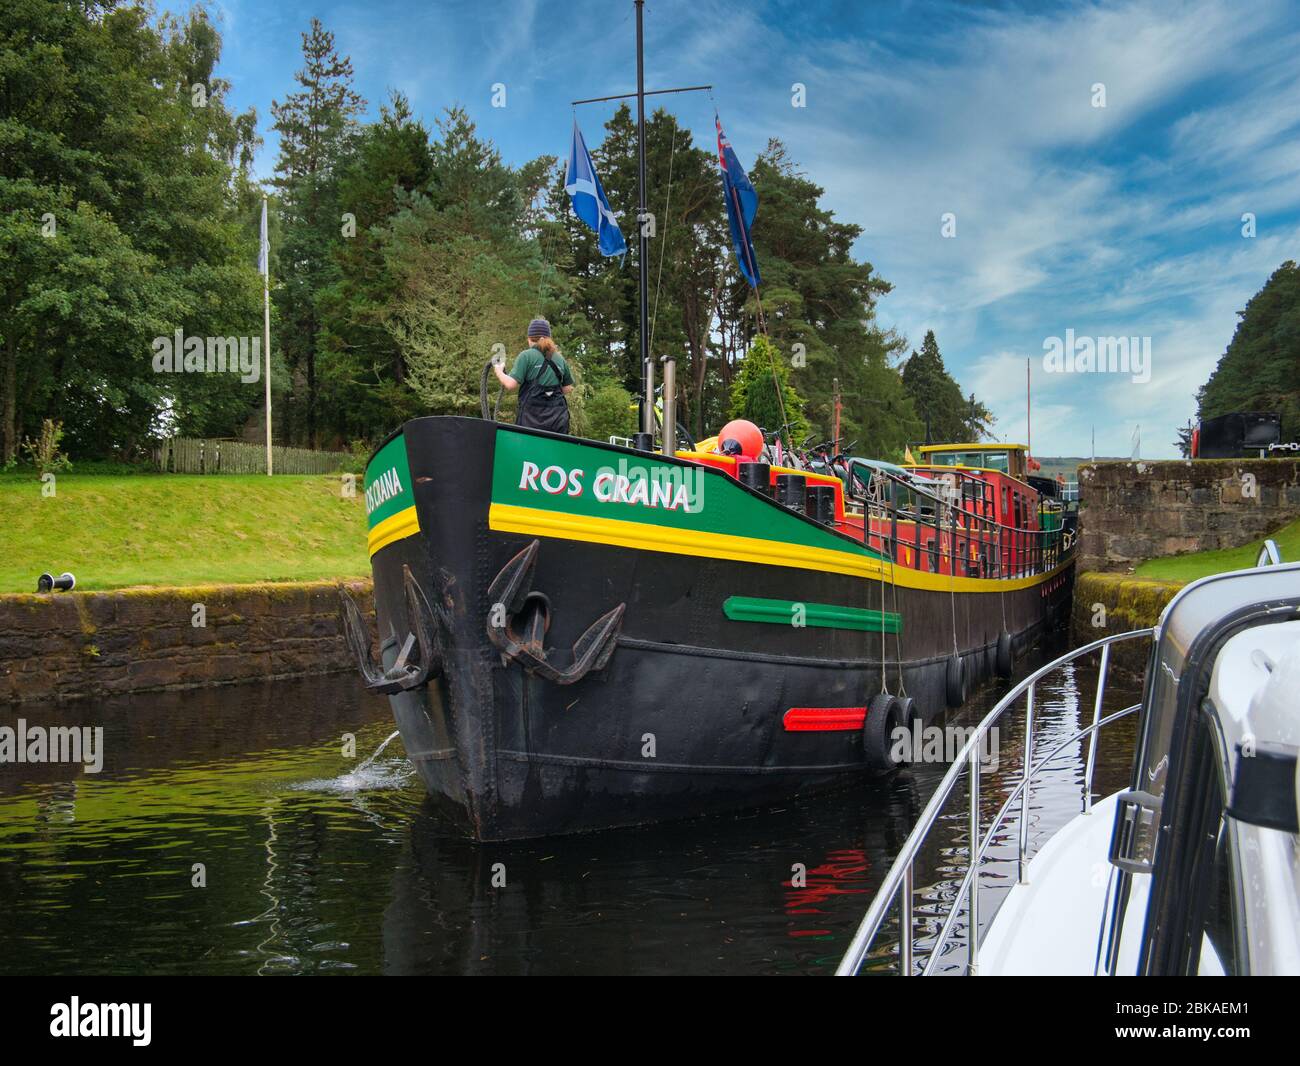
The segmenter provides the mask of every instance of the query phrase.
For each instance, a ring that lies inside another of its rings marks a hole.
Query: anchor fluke
[[[593,670],[603,669],[615,650],[626,603],[620,603],[589,626],[573,646],[568,665],[561,666],[551,660],[551,654],[544,648],[544,639],[550,623],[550,602],[546,596],[531,589],[540,543],[536,538],[504,566],[488,588],[491,603],[486,626],[489,639],[506,659],[518,663],[527,670],[558,685],[574,684]]]
[[[502,605],[506,614],[512,616],[520,612],[531,588],[532,581],[540,546],[539,540],[534,539],[527,547],[515,555],[500,571],[488,588],[488,597],[493,606]]]
[[[420,687],[442,671],[442,653],[437,641],[438,621],[425,595],[408,566],[403,566],[403,575],[408,631],[392,666],[385,670],[372,658],[369,628],[357,604],[346,590],[340,589],[341,617],[345,639],[368,689],[388,695]]]

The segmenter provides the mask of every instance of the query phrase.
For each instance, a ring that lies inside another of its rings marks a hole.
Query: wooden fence
[[[166,439],[155,451],[156,462],[162,472],[210,474],[266,473],[266,445],[229,440],[186,438]],[[349,471],[354,461],[350,453],[338,451],[321,451],[272,445],[272,461],[274,474],[325,474]]]

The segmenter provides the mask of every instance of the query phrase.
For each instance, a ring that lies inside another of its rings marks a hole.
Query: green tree
[[[336,243],[334,253],[338,276],[316,296],[320,319],[320,402],[325,422],[338,440],[377,439],[398,423],[419,413],[418,399],[407,385],[408,370],[401,350],[387,326],[388,315],[398,296],[398,278],[387,268],[382,237],[385,226],[397,212],[401,195],[427,187],[434,173],[428,130],[413,118],[407,98],[394,91],[389,102],[381,107],[380,120],[361,129],[349,146],[338,183],[338,205],[354,219],[354,234]]]
[[[731,388],[731,417],[748,419],[767,432],[780,431],[787,445],[796,444],[808,433],[809,425],[803,413],[804,403],[791,381],[790,367],[777,353],[775,347],[767,337],[759,336],[754,340],[740,366]]]
[[[725,225],[715,155],[694,145],[692,135],[669,112],[658,108],[646,122],[647,208],[654,219],[647,260],[650,299],[649,338],[652,357],[674,356],[679,363],[679,416],[699,434],[709,405],[709,389],[717,387],[717,356],[711,344],[724,273],[723,240]],[[546,204],[557,226],[542,237],[544,253],[576,278],[568,329],[580,344],[584,363],[594,375],[611,378],[633,393],[640,382],[637,270],[637,156],[635,123],[630,108],[624,103],[606,123],[604,141],[593,150],[593,158],[628,245],[627,262],[601,257],[593,233],[571,213],[560,170],[554,177]],[[725,408],[725,397],[714,397],[713,408],[720,414]]]
[[[977,400],[974,394],[964,395],[960,386],[947,371],[933,331],[929,330],[926,334],[919,352],[915,350],[902,368],[902,382],[913,403],[929,442],[942,443],[978,442],[987,433],[994,419],[985,406]]]
[[[527,321],[539,313],[551,317],[563,306],[564,288],[542,258],[539,243],[524,232],[529,206],[525,193],[526,177],[504,164],[493,144],[480,137],[464,109],[452,107],[438,123],[439,136],[432,146],[432,176],[426,191],[398,195],[398,212],[377,231],[386,267],[395,281],[395,295],[384,320],[407,368],[406,382],[426,410],[442,414],[478,414],[480,376],[486,362],[498,353],[510,358],[524,346]],[[570,360],[578,387],[570,397],[574,431],[581,431],[584,390],[579,360]]]
[[[630,437],[637,431],[635,399],[627,390],[611,382],[593,390],[586,402],[587,434],[593,440],[607,441],[611,436]]]
[[[167,428],[237,424],[245,416],[255,389],[232,375],[161,375],[154,372],[152,340],[181,329],[189,336],[247,336],[257,320],[255,249],[240,221],[237,196],[255,143],[255,113],[234,114],[225,106],[229,85],[214,76],[222,42],[201,8],[151,24],[148,9],[113,4],[12,0],[0,25],[0,310],[0,443],[8,460],[25,430],[49,418],[66,424],[69,451],[76,455],[139,451],[152,435]]]
[[[345,223],[339,197],[339,167],[365,101],[352,89],[353,71],[350,59],[337,51],[333,35],[314,17],[309,32],[301,35],[305,66],[294,75],[301,89],[288,95],[283,102],[272,101],[271,109],[280,138],[274,183],[279,190],[283,232],[279,258],[282,272],[275,288],[281,323],[281,348],[289,365],[301,375],[305,386],[303,432],[310,447],[318,442],[318,355],[321,343],[318,298],[340,278],[335,256]]]
[[[902,340],[874,324],[874,303],[890,286],[852,256],[851,247],[861,230],[838,221],[819,204],[823,190],[799,174],[779,142],[773,141],[750,172],[761,199],[753,236],[764,276],[762,299],[767,329],[805,402],[798,414],[828,434],[833,418],[833,382],[838,378],[843,389],[843,436],[857,439],[868,453],[898,453],[918,424],[894,362],[903,349]],[[712,149],[698,148],[668,112],[659,110],[646,122],[647,206],[655,217],[655,234],[649,243],[652,355],[678,357],[680,417],[699,436],[729,415],[734,370],[760,329],[758,302],[734,266],[716,157]],[[629,107],[621,106],[606,124],[604,141],[592,153],[630,247],[626,269],[598,255],[593,234],[572,216],[558,173],[546,201],[556,228],[542,237],[546,257],[578,279],[569,326],[594,374],[609,375],[630,391],[639,384],[635,209],[638,194],[635,127]]]
[[[964,424],[963,429],[968,440],[977,442],[990,435],[996,419],[989,409],[971,392],[967,397],[963,416]]]
[[[1206,419],[1233,412],[1275,412],[1280,415],[1286,440],[1300,435],[1300,267],[1290,259],[1282,264],[1246,305],[1230,343],[1205,385],[1198,391],[1198,418]]]
[[[715,154],[694,146],[690,131],[680,126],[669,112],[659,109],[647,123],[647,207],[654,217],[654,235],[648,246],[649,291],[651,316],[649,338],[652,358],[674,355],[679,365],[678,415],[697,437],[703,436],[711,369],[718,360],[712,349],[712,335],[718,301],[726,278],[725,216]],[[624,105],[614,119],[632,128],[631,111]],[[634,157],[624,160],[618,175],[633,174]],[[635,185],[629,189],[629,204],[635,204]]]

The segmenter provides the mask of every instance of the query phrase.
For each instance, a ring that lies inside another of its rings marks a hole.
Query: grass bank
[[[1136,568],[1136,576],[1150,580],[1185,583],[1208,575],[1252,567],[1256,562],[1264,541],[1257,541],[1243,547],[1159,558],[1146,561]],[[1282,560],[1286,562],[1300,561],[1300,518],[1281,529],[1270,538],[1277,543]]]
[[[73,572],[79,589],[107,589],[135,586],[306,580],[369,576],[362,494],[344,498],[338,476],[190,475],[102,475],[67,473],[58,476],[55,496],[42,496],[42,484],[31,476],[0,476],[0,592],[34,592],[40,572]]]

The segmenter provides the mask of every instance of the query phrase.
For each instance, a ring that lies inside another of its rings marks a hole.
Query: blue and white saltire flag
[[[757,194],[740,164],[735,152],[723,132],[719,118],[715,115],[718,143],[718,155],[724,189],[729,226],[731,232],[733,247],[740,270],[751,287],[757,289],[761,279],[749,230],[755,217],[758,204]]]
[[[269,242],[268,229],[267,200],[264,195],[262,206],[258,263],[258,271],[265,277],[269,277]]]
[[[626,255],[627,247],[593,164],[592,160],[575,118],[571,145],[565,179],[565,191],[571,197],[574,214],[597,234],[600,253],[604,256]]]

